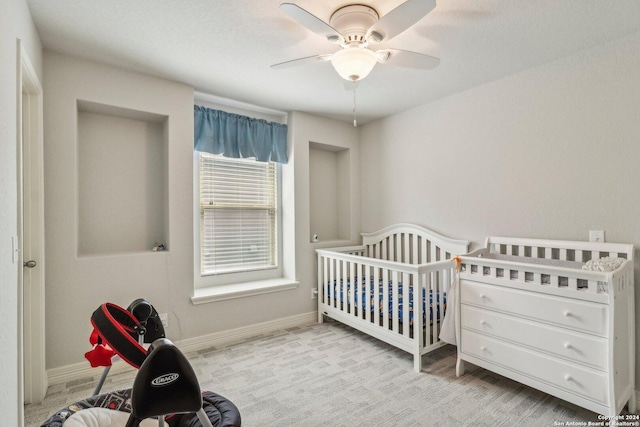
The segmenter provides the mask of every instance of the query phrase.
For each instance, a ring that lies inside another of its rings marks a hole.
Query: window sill
[[[293,289],[297,288],[299,284],[297,281],[284,278],[277,279],[249,282],[196,289],[191,300],[194,305],[202,304],[257,295]]]

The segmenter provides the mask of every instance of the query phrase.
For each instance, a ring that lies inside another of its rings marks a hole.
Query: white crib
[[[515,238],[489,237],[484,248],[462,257],[458,303],[455,308],[458,349],[457,375],[462,375],[467,361],[603,415],[611,417],[618,415],[627,402],[630,413],[636,410],[635,381],[635,339],[633,246],[626,244],[579,242]],[[603,257],[626,258],[613,271],[594,271],[582,269],[589,262]]]
[[[446,307],[446,296],[455,274],[455,264],[450,260],[454,256],[467,253],[469,242],[450,239],[423,227],[410,224],[397,224],[373,233],[362,233],[363,245],[328,249],[318,249],[318,305],[319,323],[323,322],[324,315],[332,318],[414,355],[414,370],[421,372],[423,355],[445,344],[437,338]]]

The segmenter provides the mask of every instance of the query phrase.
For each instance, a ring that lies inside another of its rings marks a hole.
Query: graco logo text
[[[151,381],[151,385],[156,387],[165,386],[170,384],[174,382],[179,378],[179,374],[177,373],[169,373],[160,376],[156,378]]]

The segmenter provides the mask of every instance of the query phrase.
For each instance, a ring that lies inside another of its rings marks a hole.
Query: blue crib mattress
[[[440,292],[436,292],[422,288],[422,304],[423,320],[426,325],[427,319],[427,299],[428,303],[429,322],[434,322],[434,303],[435,305],[435,320],[440,321]],[[375,312],[375,296],[374,292],[375,284],[374,279],[363,277],[361,281],[356,278],[355,283],[360,282],[360,286],[355,288],[354,299],[355,305],[366,311],[366,294],[367,280],[369,284],[371,312]],[[393,284],[390,280],[387,285],[389,301],[384,305],[384,282],[381,278],[378,283],[379,299],[379,315],[383,314],[384,307],[387,307],[390,318],[393,318]],[[345,293],[343,293],[343,279],[340,282],[334,281],[332,297],[335,299],[339,298],[341,303],[350,304],[352,288],[351,280],[347,279],[346,284],[347,288]],[[401,282],[398,282],[398,319],[401,324],[404,318],[403,310],[404,306],[403,290],[404,288]],[[413,322],[413,285],[409,285],[409,320],[411,325]],[[446,293],[442,294],[442,307],[446,312],[446,304],[447,300]],[[330,289],[328,283],[326,291],[328,293]]]

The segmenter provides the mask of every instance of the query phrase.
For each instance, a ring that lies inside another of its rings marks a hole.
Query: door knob
[[[36,267],[37,264],[35,260],[30,260],[23,263],[24,268],[25,267],[32,268]]]

